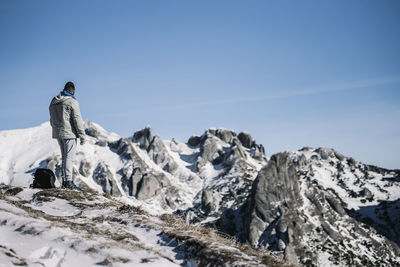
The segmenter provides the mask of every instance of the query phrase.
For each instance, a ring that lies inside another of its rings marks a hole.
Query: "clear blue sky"
[[[164,139],[176,138],[184,142],[191,134],[202,134],[208,127],[224,127],[238,131],[248,131],[265,147],[268,155],[281,151],[309,146],[327,146],[363,162],[389,168],[400,168],[400,0],[279,1],[186,1],[181,0],[139,1],[27,1],[1,0],[0,5],[0,130],[33,127],[49,119],[48,106],[51,98],[61,90],[66,81],[71,80],[76,83],[76,93],[84,118],[98,123],[108,130],[127,136],[148,124]]]

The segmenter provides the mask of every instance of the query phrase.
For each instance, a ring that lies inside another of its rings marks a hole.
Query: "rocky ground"
[[[0,187],[0,234],[1,238],[0,253],[0,266],[91,266],[95,265],[114,266],[178,266],[289,266],[271,255],[256,251],[247,246],[240,245],[230,238],[224,238],[208,228],[187,225],[178,217],[167,214],[159,216],[153,216],[139,208],[119,201],[107,194],[102,194],[92,191],[79,191],[59,189],[50,189],[42,190],[7,186],[3,184]]]

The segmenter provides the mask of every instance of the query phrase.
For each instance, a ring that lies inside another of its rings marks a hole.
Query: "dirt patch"
[[[19,261],[13,261],[12,263],[16,266],[28,266],[28,265],[25,260],[21,259],[17,260]]]
[[[95,200],[95,196],[92,192],[88,191],[82,191],[63,189],[45,189],[38,192],[34,195],[34,200],[41,201],[50,201],[56,198],[64,199],[70,201],[79,201],[88,200],[90,201]]]
[[[119,206],[117,210],[118,210],[119,213],[126,214],[124,213],[131,214],[148,215],[148,213],[139,207],[137,207],[129,205],[121,205],[123,206]]]
[[[143,258],[141,259],[141,263],[150,263],[157,259],[158,258],[153,257],[151,258]]]
[[[22,189],[24,188],[18,187],[14,187],[16,188],[11,188],[7,190],[6,190],[4,194],[6,195],[10,195],[14,196],[24,190]]]
[[[119,257],[107,257],[102,261],[96,264],[96,265],[107,266],[112,266],[114,262],[115,263],[127,263],[131,260],[125,258]]]

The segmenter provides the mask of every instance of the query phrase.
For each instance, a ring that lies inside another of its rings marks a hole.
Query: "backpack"
[[[29,186],[32,188],[43,188],[41,189],[55,188],[55,182],[56,178],[53,171],[49,169],[41,168],[39,168],[35,171],[33,183]]]

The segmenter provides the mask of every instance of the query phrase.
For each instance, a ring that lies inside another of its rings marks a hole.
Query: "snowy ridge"
[[[334,150],[326,148],[322,148],[315,150],[306,148],[301,151],[292,151],[290,152],[298,158],[303,154],[312,165],[313,180],[323,187],[326,190],[332,190],[336,192],[346,205],[346,209],[359,209],[366,206],[377,205],[382,201],[394,201],[400,198],[400,184],[395,182],[396,177],[399,175],[399,171],[380,169],[376,167],[363,164],[351,158],[346,158]]]
[[[314,258],[303,258],[301,263],[313,262],[320,266],[350,265],[355,266],[400,266],[399,238],[400,228],[400,171],[382,169],[360,163],[351,158],[347,158],[333,149],[325,148],[314,149],[310,148],[304,148],[299,151],[289,151],[288,154],[291,159],[299,164],[298,171],[303,204],[300,208],[302,215],[308,223],[305,227],[311,227],[317,231],[307,231],[301,237],[301,243],[307,245],[309,250],[314,251]],[[321,250],[321,238],[325,239]]]

